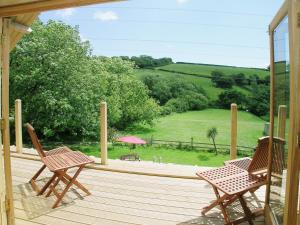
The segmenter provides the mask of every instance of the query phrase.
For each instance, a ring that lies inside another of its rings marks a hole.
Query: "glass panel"
[[[289,70],[289,50],[288,27],[288,20],[286,16],[274,31],[274,69],[275,75],[274,80],[275,80],[274,119],[274,138],[278,137],[284,139],[285,141],[284,147],[282,146],[279,151],[273,146],[272,168],[271,175],[270,198],[270,206],[275,219],[278,224],[283,224],[283,215],[285,199],[285,189],[287,169],[286,165],[287,159],[287,145],[288,136],[287,138],[289,118],[289,78],[290,77]]]

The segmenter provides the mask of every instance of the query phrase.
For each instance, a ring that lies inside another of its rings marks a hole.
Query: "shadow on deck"
[[[61,206],[55,209],[51,209],[54,200],[50,197],[48,198],[36,196],[28,182],[31,177],[41,166],[41,162],[17,158],[12,157],[12,165],[15,205],[16,223],[22,225],[42,224],[51,225],[63,225],[98,224],[105,225],[134,224],[165,225],[204,225],[206,224],[217,225],[225,223],[219,210],[215,209],[210,212],[205,216],[201,216],[200,209],[215,199],[212,188],[205,182],[200,180],[161,177],[129,174],[95,170],[91,169],[85,169],[80,175],[79,180],[91,191],[92,195],[86,197],[80,190],[74,189],[70,189]],[[263,204],[264,194],[264,188],[260,188],[255,195],[247,195],[247,202],[252,209]],[[230,210],[232,218],[241,215],[242,210],[238,207],[233,205]],[[39,181],[41,184],[47,180],[51,173],[45,172],[43,178]],[[255,223],[260,225],[264,224],[262,216],[256,219]]]

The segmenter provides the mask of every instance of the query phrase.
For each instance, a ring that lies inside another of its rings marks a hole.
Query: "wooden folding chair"
[[[50,155],[57,155],[62,154],[67,152],[71,152],[72,150],[65,146],[59,147],[49,151],[44,151],[44,150],[39,140],[33,127],[28,123],[26,123],[25,126],[31,139],[32,143],[34,147],[37,151],[40,157],[43,158]],[[42,166],[30,180],[29,182],[32,186],[33,189],[37,192],[41,191],[40,190],[36,183],[37,178],[39,177],[41,173],[45,170],[46,166],[44,165],[42,165]]]
[[[248,165],[246,170],[245,164],[238,161],[239,160],[233,161],[222,167],[201,172],[195,173],[202,179],[203,179],[212,185],[214,192],[216,196],[216,200],[208,206],[202,209],[202,213],[203,215],[215,207],[219,205],[226,224],[238,224],[247,221],[251,224],[253,224],[253,219],[263,213],[263,209],[260,209],[253,212],[249,209],[246,202],[243,197],[244,194],[249,191],[253,192],[263,185],[265,185],[267,181],[266,177],[268,157],[269,136],[263,138],[259,139],[257,148],[252,160]],[[229,215],[227,214],[226,207],[236,201],[238,199],[244,212],[245,216],[234,221],[230,221]],[[278,152],[274,155],[278,154],[282,155],[284,151],[284,140],[277,138],[273,138],[273,151]],[[223,195],[220,194],[221,191]]]
[[[33,143],[41,159],[44,164],[32,178],[30,182],[33,187],[38,193],[38,195],[43,195],[49,187],[46,197],[48,197],[53,192],[57,199],[54,204],[52,208],[56,208],[63,198],[69,189],[73,184],[90,196],[90,193],[82,184],[78,182],[77,178],[80,173],[86,164],[95,162],[87,156],[80,152],[71,150],[67,147],[61,147],[47,152],[43,150],[42,146],[39,141],[34,129],[29,123],[25,124],[25,125]],[[42,188],[43,189],[39,189],[36,184],[36,179],[42,172],[46,167],[54,174]],[[55,188],[59,183],[61,181],[66,185],[62,193],[58,193]],[[66,173],[69,169],[75,167],[79,167],[73,176],[73,177]]]

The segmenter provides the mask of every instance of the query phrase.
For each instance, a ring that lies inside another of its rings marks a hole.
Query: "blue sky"
[[[127,1],[89,6],[42,13],[40,19],[44,22],[50,19],[59,20],[74,26],[78,24],[82,40],[89,40],[93,49],[93,54],[97,55],[114,56],[126,55],[130,56],[143,54],[150,55],[156,58],[161,57],[172,57],[174,61],[216,64],[252,67],[265,67],[269,65],[269,52],[268,25],[284,0],[164,0],[132,0]]]

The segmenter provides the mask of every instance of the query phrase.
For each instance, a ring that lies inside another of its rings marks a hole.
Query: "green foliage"
[[[151,68],[160,66],[164,66],[170,64],[174,63],[173,62],[171,58],[164,58],[154,59],[153,57],[145,55],[142,55],[138,57],[136,56],[131,57],[131,59],[129,60],[133,61],[138,68]],[[129,58],[123,56],[122,55],[123,59],[124,59],[128,60]]]
[[[236,74],[232,76],[234,81],[236,85],[240,86],[244,86],[248,84],[248,79],[247,81],[246,77],[244,73],[238,73],[240,74]]]
[[[150,91],[150,95],[154,98],[158,100],[163,107],[164,105],[162,113],[164,115],[170,114],[172,112],[184,112],[190,110],[201,110],[207,108],[208,104],[208,100],[204,90],[198,86],[192,83],[181,80],[183,79],[174,78],[176,79],[167,78],[163,78],[159,76],[148,75],[148,76],[143,77],[143,81]]]
[[[216,86],[217,87],[227,89],[232,88],[233,84],[234,86],[234,81],[231,77],[227,76],[223,76],[225,75],[220,71],[212,71],[211,75],[211,79],[212,81]]]
[[[263,85],[258,85],[253,87],[252,93],[249,99],[248,104],[249,111],[254,114],[258,116],[263,116],[268,114],[269,112],[270,107],[269,103],[270,95],[270,91],[269,86]]]
[[[217,148],[215,142],[216,137],[218,133],[218,132],[216,127],[212,127],[208,129],[207,132],[207,138],[212,140],[213,142],[213,143],[215,150],[215,154],[217,155],[218,153]]]
[[[33,24],[33,32],[23,38],[11,55],[11,86],[10,99],[11,105],[17,97],[23,100],[23,120],[32,123],[39,133],[50,139],[65,139],[69,137],[81,139],[85,137],[95,137],[99,131],[99,105],[100,101],[106,100],[108,104],[108,111],[109,125],[122,128],[137,122],[151,123],[159,114],[159,107],[154,100],[149,98],[147,89],[143,83],[131,76],[135,65],[131,62],[117,58],[91,57],[91,48],[88,42],[82,42],[77,29],[63,23],[50,21],[46,25],[38,21]]]
[[[237,104],[239,108],[245,108],[246,104],[247,106],[247,101],[246,96],[242,93],[238,91],[234,90],[226,90],[219,95],[218,104],[221,108],[230,109],[230,105],[233,103],[235,103]]]

